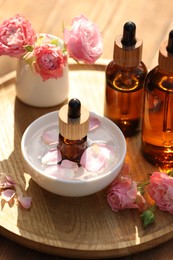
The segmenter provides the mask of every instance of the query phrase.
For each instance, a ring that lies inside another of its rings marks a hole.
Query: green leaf
[[[149,181],[145,181],[145,182],[138,184],[137,188],[138,190],[141,194],[142,195],[144,195],[145,191],[145,187],[150,183]]]
[[[154,209],[152,206],[150,209],[146,210],[141,214],[141,219],[144,227],[145,229],[148,225],[153,223],[155,219]]]
[[[50,43],[56,46],[58,46],[58,39],[53,39],[53,41],[52,39]]]
[[[25,45],[25,50],[28,52],[32,52],[34,48],[32,47],[34,46],[27,45],[26,47]]]

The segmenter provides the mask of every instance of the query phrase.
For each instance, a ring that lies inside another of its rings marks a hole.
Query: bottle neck
[[[120,36],[118,36],[115,41],[114,44],[114,50],[113,59],[116,64],[122,67],[137,67],[141,61],[142,59],[142,40],[138,39],[136,44],[135,45],[135,46],[126,47],[124,48],[121,41],[122,37]]]
[[[70,140],[64,137],[60,134],[59,135],[59,140],[63,142],[68,145],[81,144],[82,144],[82,143],[87,141],[87,136],[84,137],[80,139],[76,140]]]
[[[168,54],[167,48],[166,50],[167,44],[169,42],[165,41],[164,41],[161,46],[159,52],[159,56],[158,60],[159,68],[160,70],[166,72],[164,73],[169,73],[173,74],[173,54],[169,53]]]

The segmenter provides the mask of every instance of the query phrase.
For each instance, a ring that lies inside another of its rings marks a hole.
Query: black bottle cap
[[[74,98],[70,100],[68,104],[68,117],[71,118],[76,119],[74,118],[79,118],[81,114],[81,104],[80,100],[76,99],[78,98]]]
[[[136,27],[135,23],[134,23],[130,21],[124,24],[123,35],[121,42],[123,46],[128,46],[126,47],[133,46],[136,44]]]
[[[170,31],[168,40],[168,44],[166,48],[168,52],[169,53],[173,54],[173,30],[171,31]]]

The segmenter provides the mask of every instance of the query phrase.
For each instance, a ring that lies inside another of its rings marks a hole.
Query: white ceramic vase
[[[18,64],[16,76],[16,96],[23,102],[31,106],[38,107],[50,107],[58,105],[64,102],[68,97],[69,88],[68,65],[64,68],[62,77],[55,79],[49,79],[45,81],[43,81],[43,80],[39,74],[32,71],[23,59],[20,59]]]

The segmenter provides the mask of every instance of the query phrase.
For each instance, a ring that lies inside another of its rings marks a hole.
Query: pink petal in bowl
[[[72,169],[73,171],[77,171],[78,169],[79,168],[77,163],[69,160],[63,160],[61,164],[61,167],[63,167],[67,169]]]
[[[90,115],[89,122],[89,131],[91,131],[95,129],[100,126],[100,120],[96,117]]]
[[[87,171],[94,172],[98,172],[104,168],[108,160],[112,161],[113,156],[114,158],[114,153],[112,147],[108,146],[104,144],[94,144],[92,145],[86,149],[81,158],[80,163]]]
[[[41,159],[42,164],[45,165],[54,165],[60,162],[62,159],[61,153],[59,149],[55,148],[51,148]]]
[[[53,128],[55,129],[49,129],[48,131],[48,129],[44,131],[41,137],[41,139],[45,144],[50,145],[57,144],[58,142],[58,137],[57,128]]]

